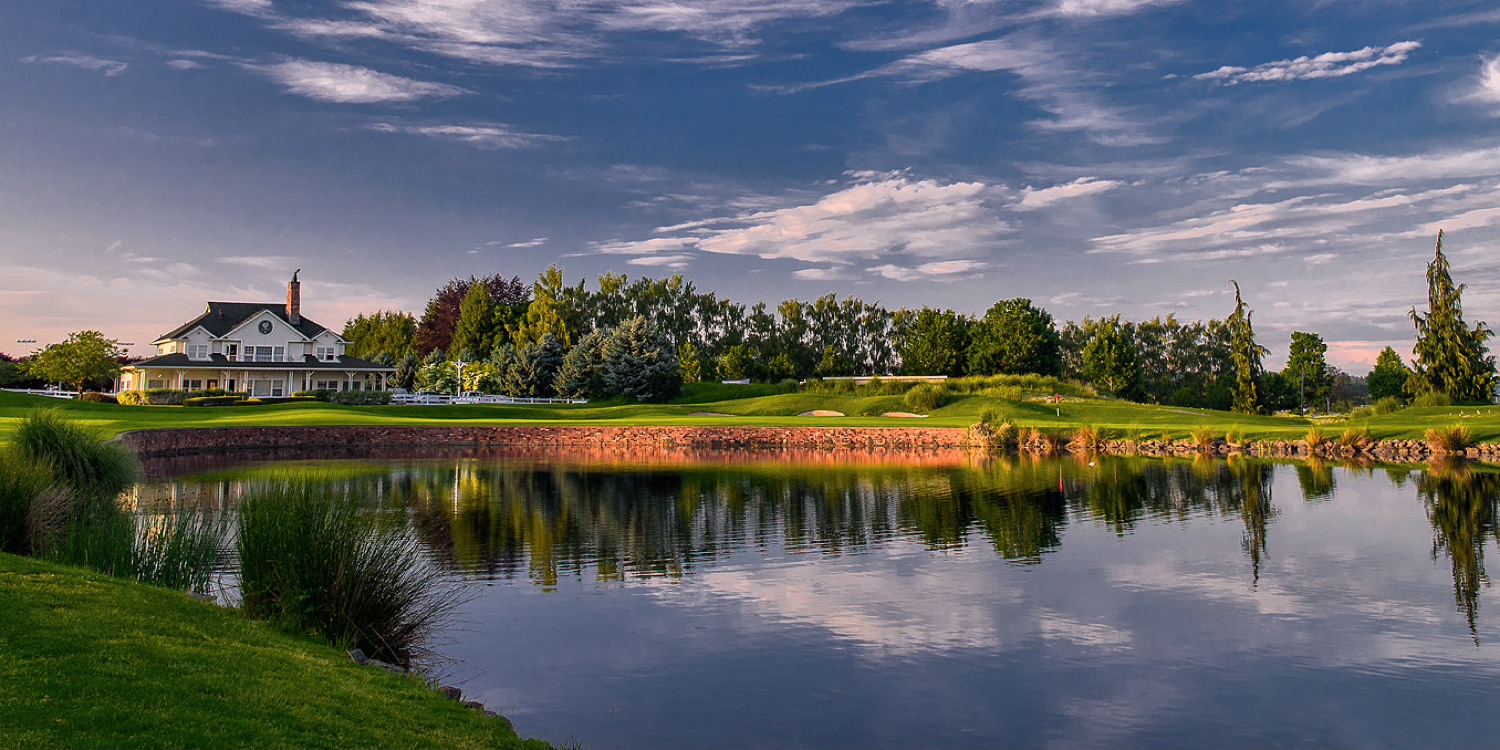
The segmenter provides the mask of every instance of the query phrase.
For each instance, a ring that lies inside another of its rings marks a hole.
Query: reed
[[[1069,436],[1068,443],[1070,450],[1092,451],[1097,449],[1102,441],[1102,431],[1098,428],[1090,425],[1086,425],[1074,429]]]
[[[1202,425],[1191,429],[1190,436],[1193,444],[1201,449],[1208,449],[1215,447],[1216,433],[1212,426]]]
[[[1303,441],[1309,453],[1312,453],[1327,442],[1327,437],[1320,426],[1313,426],[1304,437]]]
[[[42,507],[56,503],[56,494],[51,471],[8,445],[0,448],[0,552],[29,556],[40,544],[42,535]]]
[[[1426,441],[1435,453],[1460,453],[1473,444],[1473,436],[1468,427],[1460,424],[1450,426],[1446,428],[1432,428],[1427,430],[1425,434]]]
[[[236,545],[240,566],[243,607],[248,615],[263,617],[315,635],[343,648],[359,648],[379,659],[405,665],[430,654],[427,642],[449,619],[452,609],[463,600],[458,590],[444,582],[441,572],[422,555],[415,537],[378,524],[374,515],[348,489],[307,478],[279,479],[242,499],[238,509],[239,532]]]
[[[65,483],[83,499],[113,498],[133,485],[139,473],[138,463],[132,450],[120,441],[103,440],[91,430],[67,418],[57,409],[33,412],[20,421],[12,436],[13,445],[23,455],[49,468],[58,480]]]

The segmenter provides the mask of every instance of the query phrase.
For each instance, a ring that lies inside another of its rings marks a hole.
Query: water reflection
[[[795,456],[715,453],[623,456],[616,452],[557,454],[529,451],[448,459],[301,461],[202,474],[140,486],[132,499],[142,510],[183,507],[226,509],[268,472],[313,471],[344,484],[396,518],[405,517],[441,563],[458,574],[481,579],[527,579],[548,590],[566,578],[604,582],[657,578],[674,580],[735,551],[755,549],[830,555],[860,554],[891,540],[914,538],[933,551],[988,547],[1012,565],[1034,565],[1059,548],[1070,524],[1091,523],[1124,540],[1142,523],[1185,523],[1194,518],[1238,518],[1243,526],[1239,548],[1249,563],[1249,584],[1258,584],[1268,553],[1269,532],[1278,514],[1272,493],[1277,470],[1293,471],[1304,502],[1327,502],[1338,490],[1335,467],[1350,477],[1374,477],[1372,465],[1288,464],[1241,457],[1161,460],[1135,457],[1046,458],[935,453],[894,464],[866,454],[863,462],[821,453]],[[1500,474],[1461,463],[1382,469],[1393,487],[1415,486],[1433,528],[1432,557],[1444,557],[1452,564],[1454,599],[1473,631],[1481,589],[1488,585],[1482,558],[1485,542],[1500,537]]]

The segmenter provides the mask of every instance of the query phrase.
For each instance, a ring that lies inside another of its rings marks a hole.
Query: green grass
[[[20,420],[39,407],[60,407],[75,421],[109,435],[126,430],[171,427],[253,425],[338,425],[342,424],[447,425],[563,424],[578,422],[612,425],[720,425],[933,426],[966,427],[979,421],[981,412],[989,408],[1014,425],[1074,428],[1085,425],[1128,433],[1186,439],[1195,427],[1210,426],[1220,435],[1234,428],[1244,439],[1303,439],[1314,422],[1295,416],[1250,416],[1212,410],[1136,404],[1124,401],[1071,397],[1058,405],[1031,400],[1019,401],[976,394],[950,394],[944,405],[922,420],[868,416],[888,411],[909,411],[900,396],[820,393],[770,393],[772,386],[721,386],[690,393],[685,402],[654,404],[399,406],[350,406],[322,403],[210,408],[122,406],[113,404],[70,402],[0,392],[0,439],[6,439]],[[1397,412],[1360,419],[1375,438],[1423,439],[1427,429],[1465,423],[1476,442],[1500,442],[1500,407],[1408,407]],[[847,417],[797,417],[800,413],[820,409],[839,411]],[[691,412],[720,412],[731,417],[691,416]],[[1341,431],[1347,423],[1323,421]],[[723,397],[751,393],[745,398]]]
[[[5,602],[0,637],[0,748],[40,747],[105,748],[170,747],[547,747],[544,742],[520,740],[505,724],[439,696],[415,680],[356,665],[337,649],[240,617],[233,611],[198,602],[185,594],[32,559],[0,554],[0,602]]]

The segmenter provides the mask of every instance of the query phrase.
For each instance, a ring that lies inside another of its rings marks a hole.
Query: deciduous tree
[[[1034,373],[1045,375],[1058,375],[1061,365],[1060,337],[1054,327],[1052,316],[1042,309],[1034,306],[1029,299],[1016,298],[998,302],[988,309],[984,317],[973,326],[966,356],[968,373],[977,375]]]
[[[119,359],[126,354],[117,341],[105,338],[102,333],[92,330],[70,333],[65,341],[48,346],[33,356],[25,365],[28,374],[46,381],[69,385],[81,392],[91,380],[115,377],[120,371]]]

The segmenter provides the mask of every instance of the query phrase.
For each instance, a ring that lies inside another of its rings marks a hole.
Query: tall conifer
[[[1236,305],[1234,311],[1226,321],[1231,337],[1231,357],[1235,371],[1235,387],[1233,395],[1233,411],[1249,414],[1258,413],[1262,407],[1258,384],[1262,370],[1261,359],[1266,350],[1255,343],[1251,319],[1252,313],[1243,302],[1237,282],[1230,280],[1235,290]]]
[[[1426,315],[1419,314],[1414,307],[1410,312],[1417,334],[1413,377],[1408,380],[1407,388],[1415,395],[1436,391],[1444,393],[1454,401],[1491,401],[1496,377],[1495,358],[1489,355],[1485,343],[1493,334],[1481,321],[1469,329],[1462,316],[1461,295],[1465,285],[1454,285],[1446,258],[1442,251],[1442,231],[1438,235],[1434,259],[1427,267],[1429,307]]]

